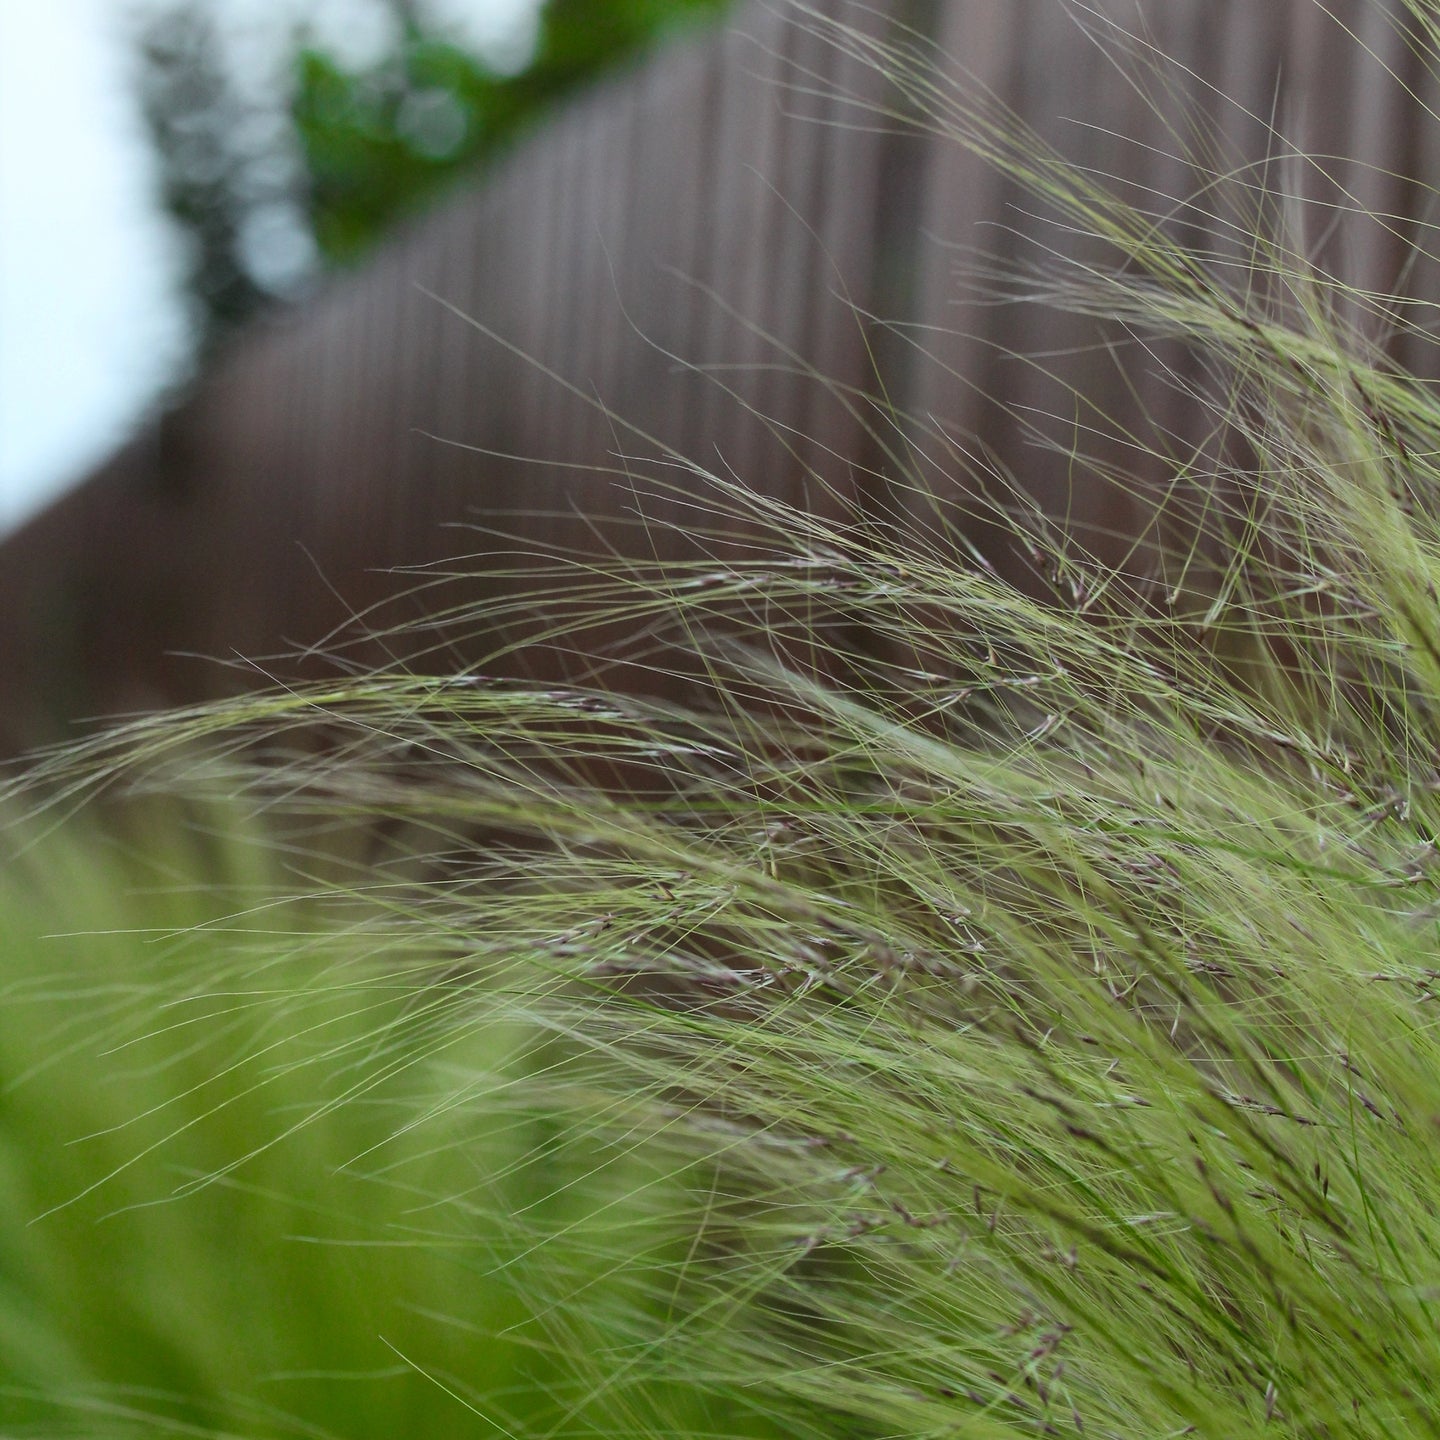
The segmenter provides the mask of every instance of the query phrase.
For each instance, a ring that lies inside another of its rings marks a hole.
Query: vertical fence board
[[[1003,421],[993,375],[1009,312],[993,305],[975,303],[974,266],[1002,243],[997,224],[1014,192],[997,172],[951,136],[940,133],[925,144],[919,194],[913,311],[901,317],[913,326],[908,405],[916,417],[918,479],[924,484],[950,486],[955,506],[969,510],[974,493],[983,487],[987,460],[977,452],[976,436],[992,440]],[[946,8],[936,45],[944,65],[944,101],[961,105],[981,94],[1012,101],[1011,77],[1038,21],[1035,7],[1014,7],[1005,0],[963,0]],[[900,495],[895,506],[911,522],[929,523],[928,505],[917,496]],[[900,227],[892,225],[887,239],[893,247]],[[959,508],[945,511],[947,519],[959,520]],[[882,253],[879,265],[894,267]]]

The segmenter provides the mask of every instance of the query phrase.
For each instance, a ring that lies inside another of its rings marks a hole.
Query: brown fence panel
[[[739,9],[732,24],[606,82],[301,312],[265,327],[232,352],[185,405],[124,451],[86,487],[0,546],[0,696],[11,713],[112,708],[253,681],[254,672],[164,658],[166,652],[259,656],[318,640],[361,611],[376,625],[421,616],[448,597],[514,594],[519,555],[613,544],[636,556],[690,557],[713,545],[676,455],[777,498],[836,511],[856,499],[875,524],[928,522],[931,504],[907,488],[916,472],[957,515],[1000,471],[1111,560],[1127,554],[1175,471],[1205,463],[1208,417],[1187,393],[1202,375],[1184,348],[1033,304],[982,300],[973,275],[986,253],[1042,269],[1060,251],[1109,266],[1115,259],[944,136],[907,134],[876,111],[896,101],[863,53],[867,37],[935,44],[962,104],[985,89],[1175,234],[1208,251],[1219,275],[1246,261],[1256,220],[1350,283],[1440,300],[1440,255],[1405,269],[1408,242],[1432,236],[1440,214],[1420,181],[1440,158],[1436,84],[1418,58],[1399,3],[1297,0],[826,0],[819,10],[856,28],[849,40],[817,34],[803,7],[761,3]],[[1390,328],[1375,307],[1339,299],[1335,314],[1427,374],[1435,370],[1426,309],[1409,307]],[[426,564],[467,552],[474,582],[373,611],[388,593],[427,581]],[[1271,118],[1301,146],[1343,159],[1300,163],[1270,131]],[[437,664],[477,659],[487,642],[458,636]],[[1116,479],[1079,478],[1076,446]],[[71,663],[88,678],[71,686],[49,673]],[[1166,465],[1144,455],[1157,441],[1172,452]],[[1227,186],[1208,185],[1205,169],[1230,171]]]

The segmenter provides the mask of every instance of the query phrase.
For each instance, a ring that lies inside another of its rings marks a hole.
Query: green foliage
[[[540,12],[535,50],[518,71],[503,71],[457,42],[414,4],[383,0],[395,17],[396,43],[379,60],[355,70],[303,33],[288,42],[283,94],[238,84],[212,12],[188,0],[150,11],[137,33],[137,93],[160,165],[161,198],[187,245],[187,282],[202,350],[211,348],[268,304],[292,291],[312,250],[326,264],[348,264],[364,256],[404,216],[499,152],[565,96],[669,34],[722,13],[731,0],[547,0]],[[284,252],[277,270],[264,252],[278,240]]]
[[[597,1144],[642,1167],[612,1213],[669,1221],[677,1245],[625,1314],[625,1384],[683,1382],[693,1400],[754,1407],[791,1434],[1400,1439],[1438,1434],[1440,1227],[1434,1176],[1440,1118],[1440,1046],[1432,1016],[1440,969],[1440,401],[1396,368],[1361,323],[1405,314],[1311,265],[1267,198],[1240,188],[1217,230],[1247,216],[1249,266],[1184,245],[1166,215],[1141,213],[985,101],[953,89],[922,54],[816,20],[830,40],[889,75],[906,109],[1029,187],[1052,212],[1109,245],[1114,265],[1011,279],[1034,294],[1191,347],[1216,431],[1172,486],[1152,536],[1107,570],[996,475],[957,529],[931,505],[934,456],[965,457],[930,420],[855,403],[906,492],[906,517],[800,513],[695,466],[648,483],[712,501],[716,527],[752,537],[691,566],[571,566],[520,576],[489,609],[447,608],[444,576],[423,595],[432,617],[476,630],[539,617],[562,649],[585,653],[595,635],[643,635],[631,657],[656,699],[396,670],[145,721],[41,762],[28,782],[58,795],[123,781],[235,798],[291,826],[288,855],[361,828],[372,848],[316,887],[342,973],[381,976],[442,1031],[548,1035],[522,1097],[582,1174]],[[1045,595],[1009,586],[966,543],[968,520],[1009,525]],[[310,1090],[401,1044],[390,1020],[323,1045]],[[449,1099],[399,1098],[404,1113],[481,1122],[465,1104],[486,1068],[462,1052],[446,1070]],[[308,990],[287,1001],[281,941],[244,963],[276,981],[276,1035],[306,1044]],[[599,1336],[612,1326],[594,1290],[564,1288],[565,1322]],[[507,1197],[476,1197],[460,1253],[503,1222]],[[678,1427],[635,1409],[623,1433],[671,1436]],[[1432,7],[1413,0],[1416,35],[1440,37]],[[446,1365],[484,1367],[480,1347]]]
[[[248,906],[275,891],[272,860],[256,861],[233,820],[222,835],[152,822],[142,852],[75,836],[31,846],[0,884],[0,1381],[0,1427],[6,1435],[348,1437],[722,1433],[777,1440],[790,1433],[737,1406],[715,1406],[677,1384],[627,1385],[627,1338],[661,1321],[691,1237],[680,1224],[685,1181],[642,1155],[601,1141],[559,1151],[553,1118],[525,1097],[529,1078],[553,1062],[554,1045],[523,1024],[459,1013],[441,988],[426,1002],[411,968],[351,963],[318,932],[307,904]],[[77,934],[43,937],[58,913]],[[203,891],[196,847],[211,857]],[[575,1294],[586,1297],[582,1314],[563,1308]]]
[[[306,48],[299,54],[293,113],[305,160],[308,212],[322,255],[339,264],[361,257],[394,222],[447,181],[502,149],[556,101],[674,28],[723,11],[731,0],[549,0],[542,10],[534,55],[517,74],[502,73],[408,15],[400,47],[373,66],[354,72],[320,49]]]
[[[347,262],[365,254],[392,224],[445,183],[498,152],[560,98],[678,26],[721,13],[731,0],[550,0],[541,12],[535,53],[518,73],[503,73],[409,18],[400,47],[369,68],[351,72],[321,49],[306,48],[298,56],[294,114],[308,178],[308,211],[321,253],[332,262]]]

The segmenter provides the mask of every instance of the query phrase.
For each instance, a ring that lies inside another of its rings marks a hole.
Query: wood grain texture
[[[0,545],[0,742],[10,748],[52,732],[58,721],[254,684],[261,670],[229,662],[302,648],[362,613],[371,627],[421,615],[434,598],[382,605],[442,557],[465,554],[475,579],[445,596],[500,594],[520,554],[613,546],[638,556],[681,558],[718,543],[699,534],[681,456],[795,504],[859,509],[876,525],[922,524],[930,510],[908,490],[901,451],[956,516],[998,467],[1113,559],[1151,525],[1150,497],[1169,477],[1136,443],[1184,456],[1205,428],[1183,389],[1197,371],[1179,346],[1143,343],[1114,324],[984,298],[973,275],[986,254],[1043,267],[1058,252],[1113,264],[1033,198],[939,135],[904,133],[884,79],[855,53],[869,37],[934,49],[948,100],[991,93],[1070,159],[1107,175],[1121,194],[1224,267],[1245,260],[1249,228],[1271,226],[1326,274],[1418,302],[1392,311],[1339,305],[1336,317],[1421,372],[1436,370],[1429,317],[1440,292],[1433,177],[1440,162],[1437,88],[1392,2],[1281,0],[825,0],[813,9],[856,27],[853,44],[830,44],[799,8],[778,0],[741,7],[725,30],[696,37],[602,83],[301,310],[263,326],[231,350],[182,407],[149,427],[83,486]],[[452,635],[427,664],[473,660],[494,637]],[[1074,445],[1128,479],[1108,485],[1076,472]],[[372,639],[348,658],[384,659],[387,643]],[[677,494],[647,492],[646,474],[679,482]]]

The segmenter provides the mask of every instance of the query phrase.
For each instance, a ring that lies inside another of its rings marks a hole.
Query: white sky
[[[123,440],[185,357],[184,324],[175,289],[178,265],[169,228],[154,202],[154,169],[129,84],[125,21],[135,10],[134,0],[0,0],[0,534],[14,526],[85,473]],[[286,33],[280,17],[311,15],[322,37],[352,61],[363,61],[385,42],[385,32],[368,0],[208,0],[230,29],[245,65],[262,73],[274,57],[257,54],[257,38]],[[524,55],[540,0],[429,0],[426,8],[496,55]]]

